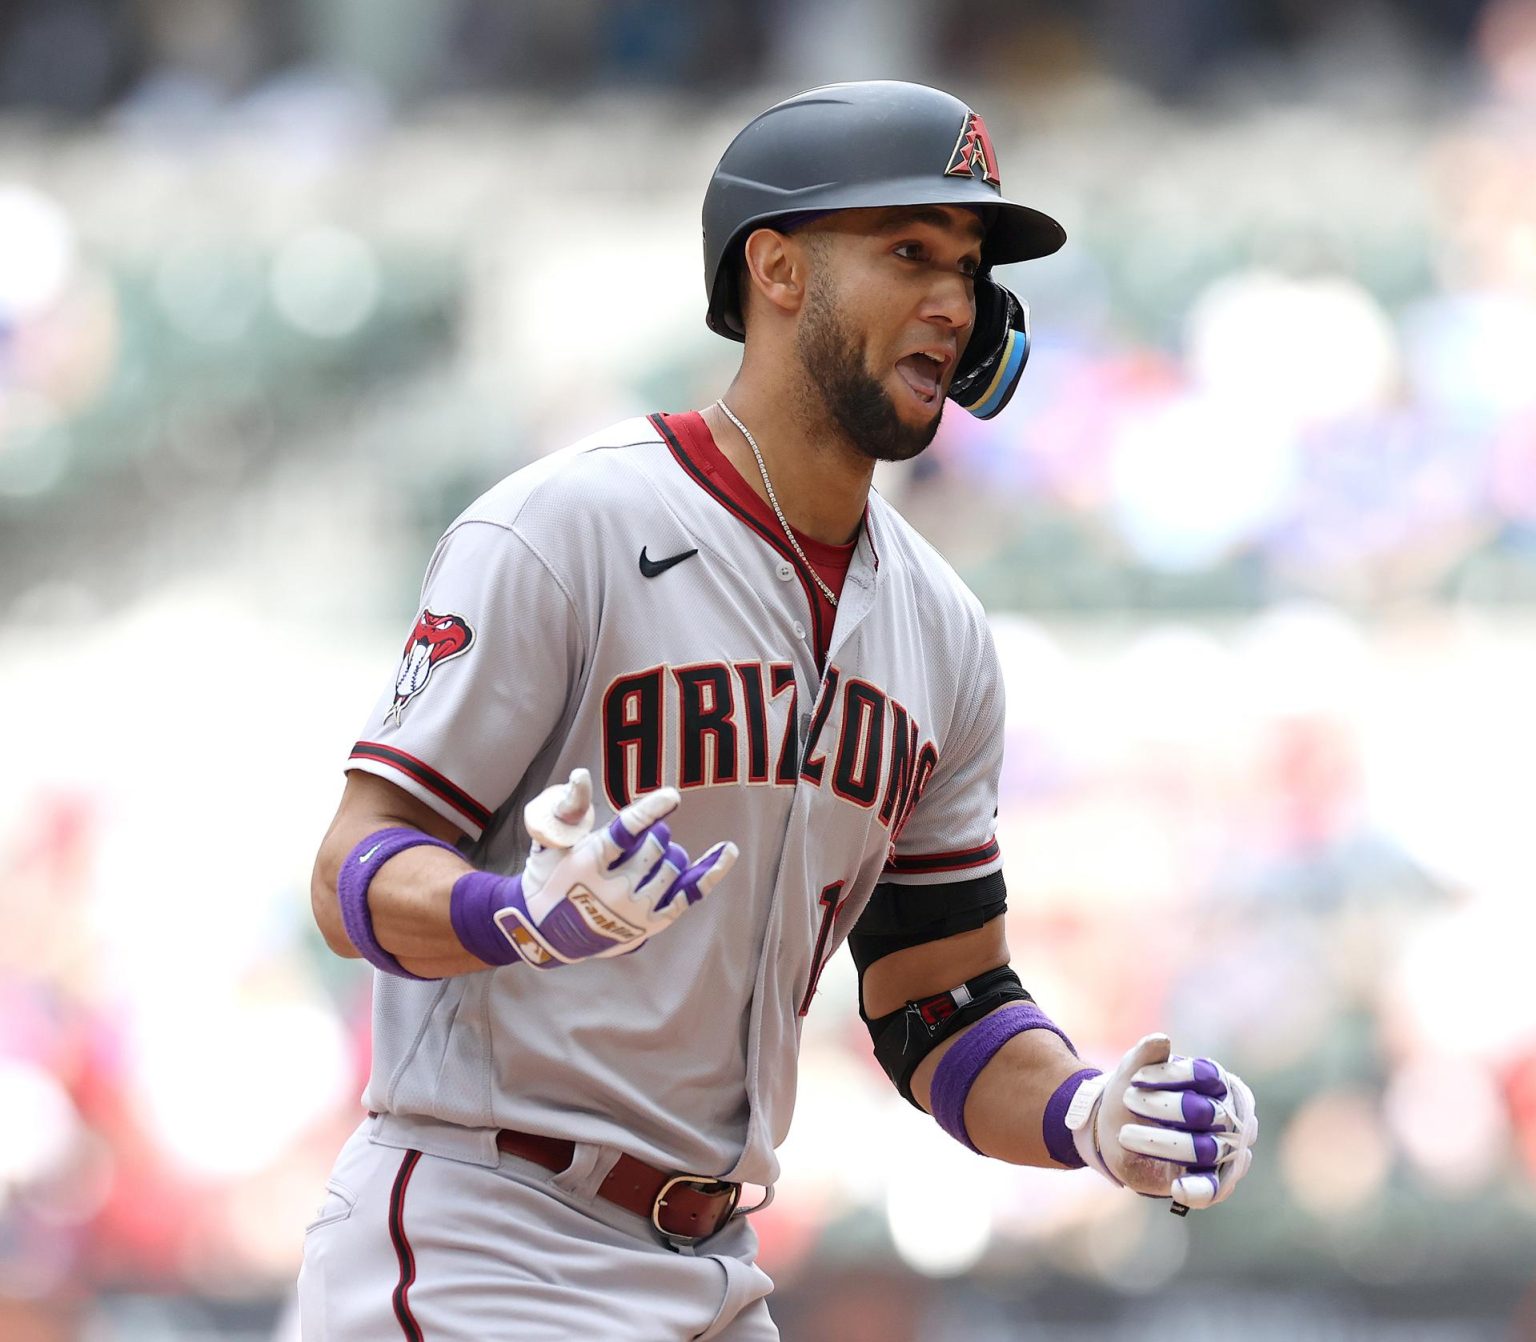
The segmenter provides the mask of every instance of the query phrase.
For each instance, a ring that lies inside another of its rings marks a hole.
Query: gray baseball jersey
[[[683,792],[672,834],[695,855],[718,838],[736,841],[742,857],[720,889],[635,954],[540,972],[520,964],[429,983],[376,975],[369,1109],[486,1129],[513,1128],[619,1147],[658,1166],[771,1185],[795,1096],[798,1035],[820,971],[882,880],[932,889],[991,873],[1001,865],[994,832],[1004,710],[999,670],[983,610],[946,562],[873,492],[834,615],[818,606],[813,581],[772,515],[714,444],[698,414],[624,421],[508,477],[463,512],[436,547],[395,682],[382,697],[348,762],[408,791],[464,830],[466,857],[487,870],[515,873],[527,851],[521,808],[543,788],[585,765],[609,808],[669,783]]]

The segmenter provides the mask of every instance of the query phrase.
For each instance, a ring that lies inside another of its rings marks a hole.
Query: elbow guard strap
[[[908,1102],[921,1109],[911,1091],[911,1077],[922,1060],[936,1047],[959,1030],[1008,1003],[1034,1001],[1011,968],[1004,965],[979,976],[950,991],[908,1003],[899,1010],[866,1022],[873,1041],[876,1059]]]

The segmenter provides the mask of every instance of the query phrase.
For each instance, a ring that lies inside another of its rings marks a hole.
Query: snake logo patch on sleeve
[[[457,614],[437,614],[427,609],[422,611],[405,646],[395,681],[394,699],[384,719],[399,724],[401,714],[408,702],[424,688],[437,666],[470,650],[475,640],[474,632],[465,619]]]

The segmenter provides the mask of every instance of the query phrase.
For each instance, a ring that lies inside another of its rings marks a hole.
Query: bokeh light
[[[7,323],[34,317],[59,300],[75,263],[76,243],[75,230],[67,212],[56,202],[30,186],[0,182],[0,235],[6,242],[0,253],[0,314]]]

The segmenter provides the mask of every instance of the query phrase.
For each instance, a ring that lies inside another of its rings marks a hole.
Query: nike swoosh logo
[[[645,578],[653,578],[699,553],[696,548],[659,560],[650,560],[643,546],[639,561],[639,570]]]
[[[382,840],[370,848],[367,852],[360,855],[358,859],[359,864],[367,863],[382,846]]]

